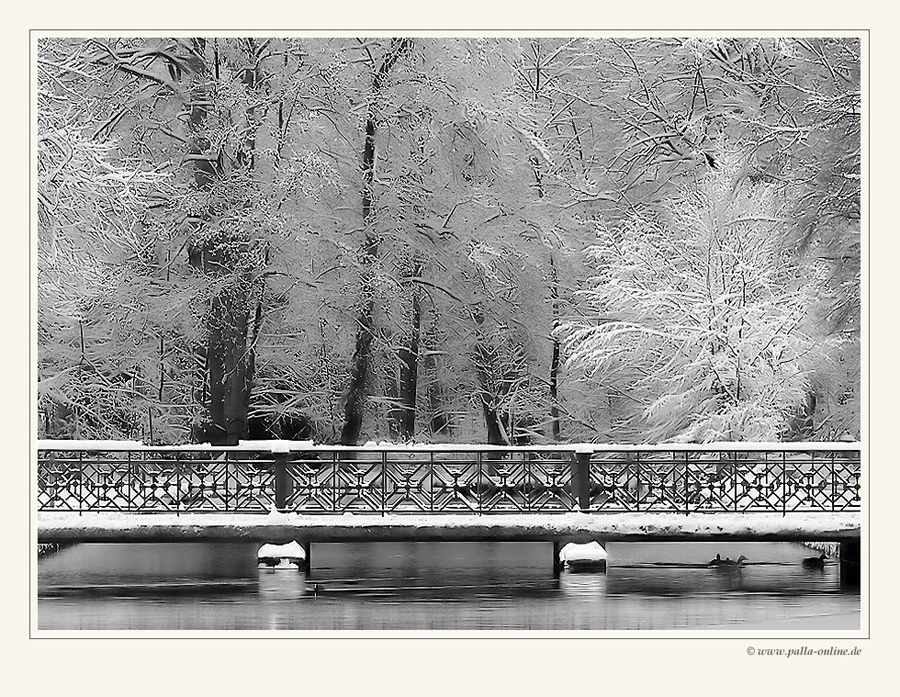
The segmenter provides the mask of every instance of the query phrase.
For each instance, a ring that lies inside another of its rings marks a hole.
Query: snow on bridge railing
[[[398,513],[623,512],[795,512],[860,511],[860,443],[734,443],[629,445],[579,444],[510,447],[469,444],[330,446],[303,441],[245,441],[236,446],[155,446],[133,441],[43,441],[38,442],[38,510],[169,512],[265,512],[275,510],[302,513]]]
[[[290,452],[370,451],[379,452],[489,452],[493,451],[601,453],[606,452],[677,452],[738,451],[781,452],[862,451],[861,442],[838,441],[832,442],[815,441],[807,442],[735,442],[628,444],[583,443],[566,443],[527,445],[523,446],[503,445],[442,443],[400,444],[384,442],[370,442],[360,445],[335,445],[316,443],[312,441],[270,440],[241,440],[238,445],[213,445],[209,443],[173,445],[160,445],[146,444],[141,441],[117,440],[56,440],[38,439],[37,450],[101,452],[126,451],[214,451],[283,453]]]

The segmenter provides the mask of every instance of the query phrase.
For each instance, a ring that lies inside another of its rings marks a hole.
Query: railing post
[[[477,508],[477,513],[482,514],[482,475],[483,453],[479,450],[476,455],[477,467],[477,482],[476,486]]]
[[[180,515],[182,500],[181,463],[181,457],[180,452],[176,451],[174,460],[175,464],[176,478],[176,516]]]
[[[782,517],[786,516],[786,508],[787,476],[786,452],[782,449],[781,453],[782,467]]]
[[[526,512],[531,512],[532,486],[533,487],[531,461],[531,451],[524,451],[521,453],[523,469],[523,507]]]
[[[337,450],[332,450],[331,491],[332,512],[337,512],[338,508],[338,478],[337,480],[338,475],[339,459]]]
[[[79,516],[81,516],[84,508],[84,482],[83,484],[84,474],[83,451],[79,451],[79,494],[78,498],[79,502]]]
[[[590,507],[590,452],[580,452],[576,451],[571,454],[570,467],[570,477],[572,494],[578,508],[582,512],[588,512]]]
[[[633,457],[630,452],[625,452],[626,462],[630,464],[631,462],[635,463],[635,486],[634,509],[636,512],[640,512],[641,494],[641,470],[640,453],[636,451]],[[626,494],[627,492],[627,483],[626,485]]]
[[[388,463],[387,452],[386,450],[381,453],[381,515],[384,516],[386,511],[386,498],[387,476],[387,471]]]
[[[128,468],[127,485],[128,494],[126,502],[126,511],[132,511],[132,503],[134,491],[133,476],[132,453],[129,449],[127,452],[127,466]]]
[[[284,512],[286,508],[289,494],[289,483],[287,469],[287,465],[289,456],[289,452],[276,452],[274,455],[275,508],[280,512]]]
[[[230,511],[230,504],[232,498],[229,485],[230,459],[230,454],[227,450],[224,455],[224,466],[225,470],[224,475],[224,507],[226,512]]]
[[[739,476],[738,461],[733,451],[730,455],[731,457],[730,464],[733,486],[733,509],[736,514],[739,509],[739,488],[738,484],[739,480]]]
[[[429,452],[429,511],[434,512],[434,451]]]
[[[833,449],[830,454],[831,485],[830,495],[831,503],[831,511],[834,512],[836,507],[835,494],[836,487],[835,464],[835,454]]]

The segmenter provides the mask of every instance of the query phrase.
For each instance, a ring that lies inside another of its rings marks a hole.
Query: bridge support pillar
[[[562,563],[560,559],[561,543],[558,541],[553,541],[552,546],[552,552],[553,556],[552,569],[554,578],[560,578],[562,567]]]
[[[842,585],[858,586],[860,582],[861,552],[861,544],[859,539],[853,539],[840,542],[839,556],[840,560],[840,581]]]
[[[308,579],[311,574],[311,542],[302,542],[302,545],[301,545],[305,555],[306,575]]]
[[[594,540],[588,543],[575,542],[565,545],[560,544],[561,550],[557,552],[557,558],[565,550],[566,556],[559,561],[560,567],[567,566],[571,569],[606,573],[608,555],[606,549],[606,541]]]

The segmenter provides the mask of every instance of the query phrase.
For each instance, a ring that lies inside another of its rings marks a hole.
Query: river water
[[[257,568],[255,545],[240,543],[84,544],[65,549],[38,562],[38,624],[40,629],[263,630],[283,629],[352,630],[430,629],[434,630],[529,629],[549,630],[824,629],[858,629],[860,625],[860,591],[841,587],[837,562],[829,561],[823,570],[804,570],[799,561],[814,552],[791,543],[610,543],[608,573],[563,572],[559,580],[552,577],[550,543],[377,543],[312,545],[312,575],[297,570]],[[704,565],[716,553],[733,558],[743,554],[750,560],[742,570],[721,570]]]

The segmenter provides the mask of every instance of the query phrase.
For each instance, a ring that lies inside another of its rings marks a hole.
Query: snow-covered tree
[[[857,433],[859,415],[859,46],[852,39],[342,38],[112,38],[42,40],[38,48],[39,378],[47,434],[145,438],[169,442],[281,436],[352,442],[376,438],[519,442],[531,440],[749,437],[748,423],[773,438],[836,438]],[[688,291],[686,279],[707,265],[711,281]]]
[[[805,401],[817,368],[838,356],[841,339],[812,336],[807,321],[823,285],[825,271],[822,265],[798,265],[791,250],[785,247],[786,206],[772,186],[741,177],[742,157],[718,150],[715,167],[670,199],[661,213],[635,214],[616,227],[599,226],[597,244],[587,251],[596,274],[582,293],[590,310],[589,321],[573,322],[564,327],[569,366],[579,370],[600,391],[628,397],[626,422],[633,438],[643,441],[676,440],[703,442],[730,440],[777,440],[787,432],[790,420]]]

